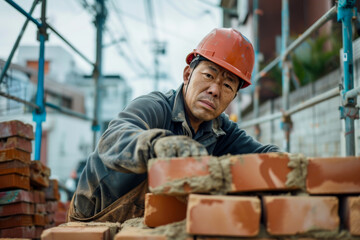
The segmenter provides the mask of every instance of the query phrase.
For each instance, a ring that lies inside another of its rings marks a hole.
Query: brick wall
[[[308,158],[300,154],[267,153],[269,154],[249,154],[216,158],[211,156],[162,159],[153,159],[149,162],[148,171],[149,188],[151,192],[146,194],[144,218],[130,219],[120,225],[107,223],[71,223],[43,231],[42,239],[69,239],[67,238],[128,240],[143,239],[153,240],[258,239],[276,239],[280,240],[295,239],[360,239],[360,168],[360,157]],[[195,169],[192,173],[185,169]]]

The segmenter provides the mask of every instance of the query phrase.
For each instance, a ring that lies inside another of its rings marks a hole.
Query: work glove
[[[157,158],[158,157],[168,158],[173,157],[181,157],[198,156],[209,155],[206,149],[203,145],[196,141],[186,136],[176,136],[169,136],[160,138],[155,142],[154,147],[154,152]]]

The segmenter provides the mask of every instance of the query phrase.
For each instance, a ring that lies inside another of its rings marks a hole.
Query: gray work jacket
[[[172,90],[165,94],[158,92],[154,92],[137,98],[130,103],[123,111],[119,113],[117,118],[111,121],[107,129],[102,136],[95,151],[89,156],[87,163],[81,175],[74,200],[75,208],[84,216],[90,217],[96,214],[135,187],[147,178],[147,161],[154,156],[153,149],[154,141],[161,137],[172,135],[187,135],[205,146],[209,154],[215,156],[220,156],[228,154],[262,153],[279,151],[278,147],[271,145],[262,145],[251,137],[235,123],[230,120],[226,114],[222,113],[218,118],[201,124],[196,135],[186,120],[182,90],[183,84],[176,91]]]

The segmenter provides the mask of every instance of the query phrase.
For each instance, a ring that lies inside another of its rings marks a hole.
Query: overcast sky
[[[109,31],[104,34],[104,44],[106,45],[114,39],[124,39],[117,44],[110,45],[104,48],[103,55],[103,74],[122,74],[128,82],[134,89],[134,96],[152,91],[154,84],[147,76],[154,74],[154,59],[151,48],[154,31],[151,31],[146,4],[148,0],[106,0],[108,11],[106,26]],[[159,57],[160,65],[159,71],[170,77],[160,85],[160,91],[169,88],[176,88],[182,81],[182,72],[185,65],[185,56],[193,50],[201,39],[214,28],[222,26],[222,18],[221,11],[217,6],[220,0],[152,0],[155,30],[155,34],[158,40],[166,44],[166,54]],[[47,12],[48,22],[86,56],[95,62],[95,54],[96,34],[93,22],[94,16],[90,9],[83,9],[81,0],[47,0]],[[18,34],[25,20],[24,16],[17,12],[14,8],[4,1],[0,1],[0,58],[6,60]],[[50,40],[45,44],[52,45],[60,45],[65,47],[69,53],[73,54],[78,67],[88,74],[92,72],[90,65],[79,57],[54,34],[50,34]],[[30,22],[20,45],[38,45],[36,38],[36,26]],[[32,1],[28,0],[15,0],[24,10],[29,11]],[[33,16],[39,19],[41,6],[39,3]],[[86,1],[91,5],[93,0]],[[13,62],[17,62],[15,57]]]

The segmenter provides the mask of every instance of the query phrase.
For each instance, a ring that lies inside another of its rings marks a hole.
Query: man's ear
[[[186,85],[188,84],[191,71],[191,69],[189,65],[188,65],[184,68],[183,75],[183,80],[185,85]]]

